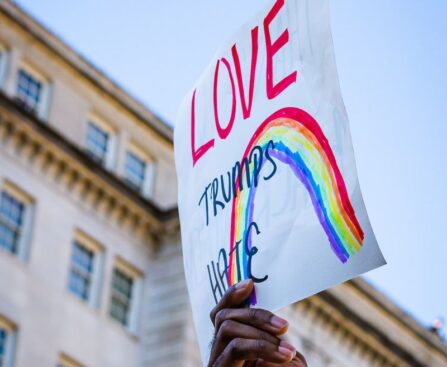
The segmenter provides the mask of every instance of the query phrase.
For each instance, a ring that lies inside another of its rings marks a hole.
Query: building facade
[[[3,0],[0,4],[0,367],[43,367],[47,366],[100,367],[199,366],[200,362],[183,272],[178,217],[176,206],[176,185],[171,128],[92,65],[12,2]],[[410,366],[447,366],[447,347],[439,337],[427,330],[363,280],[356,279],[286,308],[280,312],[291,322],[288,337],[306,356],[311,367]]]

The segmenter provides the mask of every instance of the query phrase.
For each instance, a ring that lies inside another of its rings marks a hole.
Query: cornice
[[[343,338],[350,348],[362,354],[362,358],[370,360],[375,362],[380,360],[381,366],[388,365],[406,366],[417,367],[425,367],[426,363],[418,359],[413,353],[392,340],[380,327],[369,322],[361,315],[355,312],[344,303],[327,291],[319,294],[309,300],[318,309],[319,317],[326,323],[337,329],[343,334]]]
[[[102,92],[114,100],[138,120],[152,129],[167,143],[172,147],[173,141],[173,129],[157,115],[151,111],[134,97],[127,92],[102,71],[45,27],[24,11],[20,6],[13,2],[8,0],[0,1],[0,12],[10,19],[36,40],[68,65],[74,69],[83,77]]]
[[[329,366],[339,358],[343,359],[342,355],[330,355],[333,347],[325,344],[327,343],[334,343],[353,359],[357,358],[363,361],[368,361],[368,365],[381,366],[417,367],[424,366],[420,364],[411,364],[406,360],[401,358],[397,352],[391,347],[382,343],[382,339],[378,335],[372,334],[367,329],[363,329],[358,319],[350,314],[345,313],[343,307],[339,309],[338,304],[334,304],[330,300],[326,299],[326,292],[319,294],[294,304],[293,309],[301,315],[302,319],[302,323],[301,327],[313,331],[312,333],[299,333],[299,325],[297,331],[303,340],[303,352],[316,351],[318,355],[326,359]]]
[[[31,168],[35,169],[93,210],[142,236],[148,234],[156,238],[166,234],[178,232],[179,227],[177,207],[164,211],[151,201],[144,198],[125,184],[122,180],[91,159],[86,152],[76,146],[44,122],[40,121],[31,113],[26,112],[14,101],[0,92],[0,146],[16,156]]]
[[[421,325],[414,317],[407,313],[400,307],[378,290],[374,288],[371,284],[361,277],[358,277],[347,282],[347,285],[352,287],[366,298],[393,318],[393,319],[411,332],[430,347],[435,349],[447,359],[447,346],[440,337],[432,333]]]

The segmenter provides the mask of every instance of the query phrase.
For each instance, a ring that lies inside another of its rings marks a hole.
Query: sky
[[[331,0],[331,21],[341,88],[349,117],[360,182],[365,202],[376,236],[388,262],[386,266],[366,274],[368,280],[426,326],[436,317],[443,317],[447,323],[447,243],[444,232],[447,227],[447,164],[444,150],[447,133],[447,24],[447,1],[379,0],[373,1]],[[87,0],[69,1],[47,0],[21,0],[17,2],[139,100],[172,125],[183,96],[187,93],[220,46],[248,19],[265,6],[266,0],[187,1],[181,0],[160,1],[150,0]]]

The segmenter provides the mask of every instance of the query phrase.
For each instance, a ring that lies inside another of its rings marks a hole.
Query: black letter
[[[214,261],[211,262],[211,263],[213,270],[215,285],[213,285],[213,279],[210,271],[210,267],[208,264],[207,267],[208,273],[211,287],[216,304],[217,304],[219,299],[221,298],[223,294],[218,281],[216,274],[214,263]],[[219,292],[220,298],[218,299],[216,295],[216,291],[218,290]]]
[[[231,176],[230,172],[227,172],[228,178],[228,195],[227,197],[224,183],[224,178],[222,174],[221,176],[221,187],[222,195],[226,203],[228,203],[231,199]]]
[[[261,234],[260,233],[259,229],[256,223],[252,222],[249,226],[246,232],[245,241],[245,252],[247,253],[248,257],[247,270],[249,278],[250,278],[256,283],[260,283],[265,281],[268,279],[268,275],[266,275],[262,278],[258,278],[253,275],[251,271],[252,259],[252,258],[258,251],[257,247],[256,246],[252,246],[250,250],[248,247],[248,240],[250,233],[251,228],[254,227],[255,230],[257,235]]]
[[[225,206],[221,201],[217,200],[218,188],[218,180],[219,179],[215,178],[212,183],[212,194],[213,202],[214,216],[218,215],[217,214],[217,205],[218,205],[223,209]]]
[[[232,170],[233,193],[233,197],[236,197],[237,187],[237,181],[239,184],[239,191],[243,191],[243,176],[242,178],[243,169],[245,168],[246,175],[247,185],[249,188],[251,186],[250,177],[249,167],[249,163],[247,158],[243,158],[242,165],[240,162],[236,162]]]
[[[224,292],[225,292],[228,287],[228,273],[227,275],[228,269],[228,265],[226,253],[225,249],[222,248],[219,252],[218,260],[217,265],[217,270]],[[223,261],[223,271],[221,268],[221,261]],[[226,284],[224,283],[224,279],[226,280]]]
[[[255,146],[250,153],[249,160],[251,164],[252,160],[252,159],[254,155],[254,165],[253,170],[254,182],[254,186],[257,187],[259,174],[262,167],[263,159],[263,155],[262,148],[258,146]]]
[[[266,152],[265,150],[265,155],[268,161],[270,161],[273,167],[272,171],[269,176],[264,176],[264,180],[268,180],[273,177],[273,176],[276,172],[277,168],[275,161],[272,158],[269,153],[269,149],[275,149],[274,144],[272,140],[270,140],[267,145]]]
[[[206,225],[208,226],[209,221],[208,206],[208,198],[207,193],[210,186],[210,183],[205,189],[205,190],[200,199],[198,205],[200,206],[201,203],[203,198],[205,198],[205,202],[206,218]]]

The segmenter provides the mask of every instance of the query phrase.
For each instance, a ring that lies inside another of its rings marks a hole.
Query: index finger
[[[211,321],[215,324],[215,319],[217,314],[221,309],[228,308],[238,308],[243,307],[244,303],[249,297],[253,291],[254,285],[252,280],[248,279],[234,285],[228,289],[222,298],[218,303],[213,309],[210,314]]]

